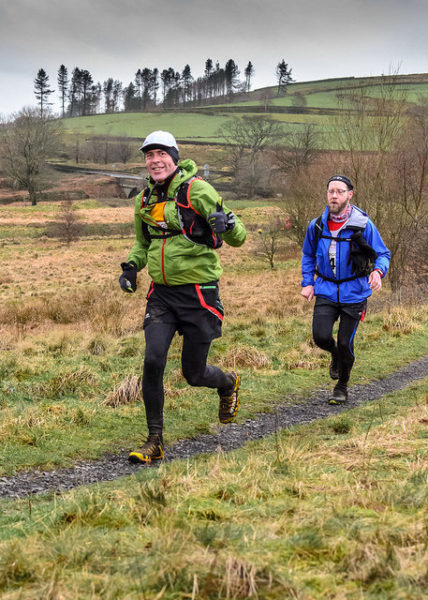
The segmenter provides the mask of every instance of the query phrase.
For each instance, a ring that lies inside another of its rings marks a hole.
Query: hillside
[[[359,90],[368,97],[375,98],[379,96],[382,86],[394,86],[398,93],[404,94],[407,102],[414,103],[428,99],[428,74],[415,74],[392,77],[346,78],[293,83],[289,85],[284,96],[278,97],[276,86],[256,90],[247,94],[237,94],[227,103],[205,104],[201,106],[190,105],[171,112],[160,110],[156,112],[103,114],[93,116],[63,119],[65,131],[69,134],[81,134],[87,136],[115,136],[140,139],[152,130],[159,129],[172,130],[179,141],[184,142],[219,144],[224,142],[217,130],[232,117],[241,118],[256,115],[264,115],[281,122],[285,132],[300,131],[305,124],[314,124],[320,132],[328,133],[333,124],[333,120],[342,110],[352,108],[346,96],[352,91]],[[334,141],[327,140],[327,149],[335,149]]]
[[[75,238],[67,244],[63,233],[69,214],[59,202],[41,201],[34,207],[20,201],[0,206],[0,244],[4,266],[0,285],[0,490],[7,493],[0,500],[0,596],[6,600],[139,600],[224,599],[297,600],[425,599],[427,579],[426,484],[427,378],[387,388],[395,373],[425,356],[428,325],[426,305],[397,307],[387,286],[370,301],[370,310],[355,340],[358,357],[352,377],[351,403],[341,413],[325,403],[330,386],[327,355],[313,345],[311,338],[312,306],[300,298],[299,250],[285,232],[272,270],[262,256],[260,231],[276,221],[281,209],[270,198],[229,203],[248,228],[248,240],[241,248],[221,247],[221,295],[226,311],[223,337],[213,343],[209,360],[227,370],[237,368],[242,376],[241,405],[235,424],[219,425],[217,392],[186,385],[181,372],[181,338],[172,340],[165,377],[166,462],[158,468],[115,469],[120,457],[139,445],[147,430],[138,380],[145,345],[142,327],[149,277],[146,270],[139,272],[136,295],[123,294],[116,281],[133,240],[133,200],[106,197],[105,178],[66,174],[57,193],[79,188],[86,195],[73,203]],[[79,488],[58,493],[72,467],[80,468]],[[93,484],[90,470],[97,462],[114,482]],[[261,419],[272,419],[274,436],[256,428]],[[193,444],[194,453],[177,455],[178,449]],[[20,489],[9,485],[20,477],[28,477]],[[237,439],[239,431],[243,446],[228,453]],[[222,436],[221,445],[201,443]],[[299,425],[289,427],[284,411]],[[56,476],[61,486],[46,486]]]

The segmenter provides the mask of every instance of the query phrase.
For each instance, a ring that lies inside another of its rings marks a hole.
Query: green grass
[[[151,131],[158,129],[174,131],[175,137],[179,140],[183,139],[189,141],[211,141],[217,138],[216,133],[217,129],[226,122],[227,117],[212,115],[189,113],[178,113],[159,112],[155,113],[124,113],[63,119],[65,133],[81,133],[85,135],[105,135],[143,138]]]
[[[172,130],[179,141],[190,143],[194,141],[218,144],[225,142],[218,134],[218,129],[232,117],[241,118],[251,116],[251,112],[239,112],[239,107],[247,109],[259,107],[263,102],[263,90],[257,90],[248,94],[248,101],[238,100],[233,103],[194,108],[191,113],[181,109],[175,112],[135,113],[123,113],[75,118],[62,120],[66,134],[79,133],[86,136],[96,135],[119,136],[142,138],[150,131],[157,129]],[[270,102],[271,108],[287,106],[293,107],[294,94],[298,93],[304,96],[307,107],[311,109],[338,109],[337,92],[346,93],[346,88],[362,87],[368,96],[377,97],[380,92],[380,77],[371,78],[350,78],[297,83],[291,84],[288,88],[288,93],[281,97],[275,97],[275,87],[271,88],[273,96]],[[332,126],[332,116],[319,114],[293,114],[269,112],[269,117],[281,121],[285,133],[300,131],[303,125],[310,123],[316,125],[325,136],[324,145],[326,149],[337,149],[336,141],[328,136]],[[418,102],[422,98],[428,97],[428,83],[425,75],[398,77],[400,87],[405,91],[408,102]]]
[[[423,381],[381,400],[333,418],[278,434],[226,455],[218,454],[139,471],[135,476],[107,484],[81,488],[66,494],[0,501],[0,597],[10,600],[103,598],[160,600],[257,598],[269,600],[374,599],[422,600],[427,583],[426,532],[426,404],[428,381]],[[131,375],[141,374],[144,349],[143,323],[148,274],[140,273],[138,294],[130,297],[117,289],[118,269],[133,239],[83,239],[67,248],[55,240],[25,237],[23,231],[14,239],[1,242],[3,262],[0,314],[0,477],[17,471],[71,466],[76,461],[136,447],[147,434],[142,400],[112,408],[104,404],[107,397]],[[225,271],[220,284],[226,310],[224,336],[213,343],[209,360],[227,370],[236,367],[242,375],[242,403],[238,423],[322,386],[331,389],[327,355],[315,348],[311,340],[312,306],[299,299],[298,256],[289,243],[279,257],[275,272],[255,256],[256,238],[254,227],[270,221],[276,209],[265,202],[238,201],[230,203],[251,229],[243,249],[221,249]],[[383,311],[370,312],[356,335],[356,361],[351,383],[364,383],[390,373],[425,354],[428,323],[426,306],[406,307],[386,305]],[[178,440],[220,430],[216,391],[187,386],[180,373],[181,338],[175,338],[170,349],[165,379],[165,441],[169,445]],[[56,205],[38,205],[40,220],[55,218]],[[27,207],[6,208],[8,218],[28,216]],[[89,210],[88,222],[99,204],[85,200],[77,205]],[[378,300],[390,296],[386,288]]]
[[[100,331],[89,337],[71,333],[35,339],[21,349],[3,350],[0,360],[1,390],[5,399],[1,408],[2,422],[0,428],[0,473],[10,474],[15,469],[38,467],[68,466],[78,458],[97,458],[105,452],[138,444],[146,431],[144,409],[141,402],[112,409],[103,405],[104,398],[128,375],[141,373],[144,344],[143,333],[138,331],[117,337]],[[211,362],[230,368],[236,364],[243,377],[243,400],[238,422],[270,408],[290,395],[303,395],[314,388],[331,385],[327,372],[328,356],[312,347],[309,314],[303,317],[290,316],[279,319],[274,315],[252,319],[235,317],[226,320],[224,336],[212,345],[210,357]],[[357,362],[353,372],[352,383],[362,383],[389,373],[424,354],[428,324],[424,311],[420,310],[400,320],[377,314],[368,316],[358,333],[356,343]],[[212,390],[188,387],[180,373],[181,338],[177,337],[173,341],[165,374],[167,393],[165,405],[165,430],[167,443],[217,429],[217,396]],[[87,308],[78,299],[70,301],[71,308],[50,303],[47,314],[54,322],[67,324],[84,317],[86,309],[95,321],[94,327],[120,327],[121,318],[114,303],[105,303],[106,314],[97,316],[98,306],[92,304],[98,293],[89,287]],[[17,333],[25,336],[27,319],[34,320],[29,299],[25,318],[17,316]],[[243,274],[256,273],[264,267],[256,261],[253,266],[246,265]],[[74,303],[81,306],[77,312],[69,312]],[[290,261],[287,268],[295,268],[295,261]]]
[[[0,500],[0,590],[8,599],[53,598],[123,599],[240,598],[320,600],[330,598],[390,600],[394,599],[423,600],[427,584],[427,551],[426,508],[428,484],[426,465],[426,419],[428,384],[427,378],[404,390],[336,417],[281,432],[233,452],[166,464],[157,469],[144,469],[123,480],[81,488],[71,492],[16,501]]]

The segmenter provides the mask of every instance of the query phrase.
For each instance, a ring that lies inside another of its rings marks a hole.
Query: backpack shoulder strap
[[[191,203],[190,198],[190,190],[192,183],[196,180],[203,180],[200,176],[193,176],[185,181],[178,187],[175,200],[177,205],[182,208],[189,208],[193,210],[196,214],[200,214],[196,210]]]
[[[320,237],[321,239],[322,233],[322,228],[323,230],[322,223],[322,215],[320,215],[316,220],[314,225],[315,231],[315,249],[317,248]]]

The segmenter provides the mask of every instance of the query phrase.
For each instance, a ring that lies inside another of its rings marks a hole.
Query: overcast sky
[[[212,58],[223,66],[229,58],[233,58],[242,72],[250,59],[255,69],[252,89],[275,84],[275,67],[283,57],[292,69],[292,77],[298,81],[347,76],[365,76],[386,74],[399,67],[400,74],[428,72],[428,0],[71,0],[0,0],[0,113],[4,116],[36,103],[34,95],[34,79],[39,69],[43,67],[49,76],[51,87],[56,89],[58,67],[64,63],[70,74],[75,66],[89,70],[96,82],[112,77],[128,85],[138,68],[173,68],[181,72],[186,63],[190,65],[194,77],[202,75],[206,58]],[[56,92],[51,98],[58,101]]]

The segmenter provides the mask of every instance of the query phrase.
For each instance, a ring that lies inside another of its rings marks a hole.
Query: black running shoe
[[[219,392],[220,399],[219,406],[219,419],[221,423],[229,423],[235,418],[239,408],[239,402],[238,393],[240,386],[240,376],[236,372],[232,371],[230,374],[234,380],[232,388],[226,392]]]
[[[348,393],[346,385],[342,385],[338,383],[335,387],[332,394],[329,398],[329,405],[338,405],[345,404],[348,399]]]
[[[152,460],[161,460],[164,456],[164,448],[163,443],[158,434],[151,434],[141,448],[129,454],[129,461],[134,464],[139,463],[151,463]]]
[[[337,352],[334,351],[330,354],[332,354],[331,363],[330,362],[329,373],[330,377],[334,380],[338,380],[339,378],[338,365],[338,359]]]

